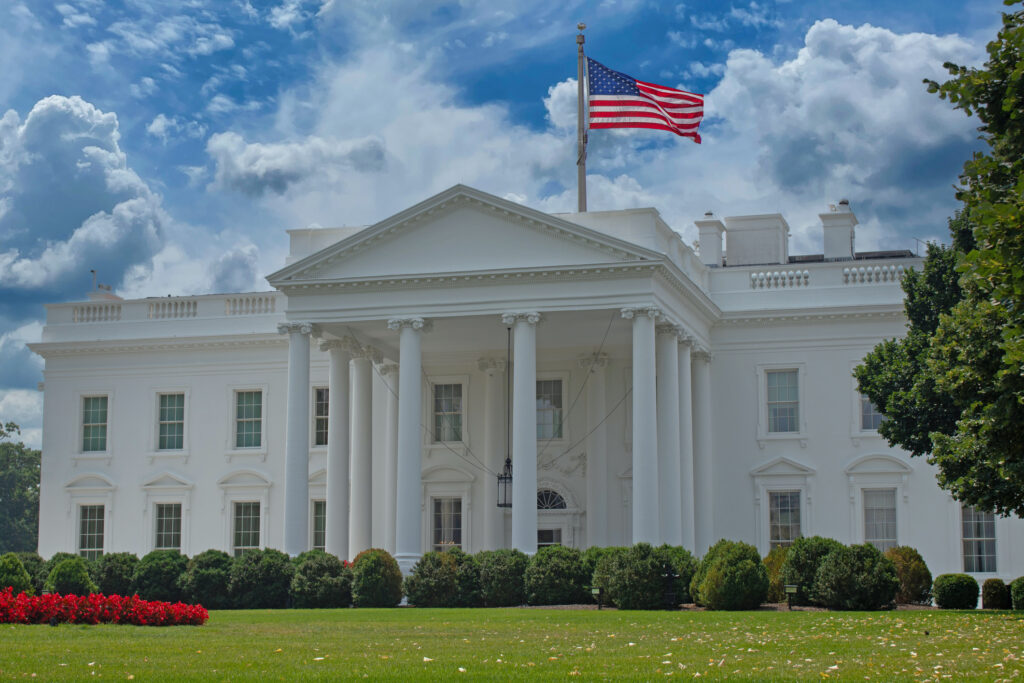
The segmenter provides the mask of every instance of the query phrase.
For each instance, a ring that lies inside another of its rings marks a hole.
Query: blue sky
[[[846,196],[861,222],[857,248],[914,248],[914,239],[944,239],[946,219],[956,208],[951,185],[976,142],[975,123],[925,91],[921,78],[943,78],[943,61],[977,64],[998,27],[1002,4],[994,0],[967,2],[664,2],[436,1],[68,0],[54,3],[10,0],[0,5],[0,418],[21,422],[27,443],[39,444],[41,361],[23,345],[40,337],[44,303],[83,299],[91,284],[90,268],[125,297],[267,289],[264,276],[281,266],[287,227],[370,224],[459,182],[547,211],[570,211],[575,207],[575,24],[587,22],[587,53],[616,71],[707,95],[702,146],[663,132],[594,131],[588,164],[590,209],[654,206],[688,242],[697,238],[692,221],[710,209],[720,214],[783,212],[793,228],[792,253],[821,250],[817,213]]]

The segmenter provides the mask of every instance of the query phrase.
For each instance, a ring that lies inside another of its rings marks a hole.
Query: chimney
[[[840,261],[853,260],[855,253],[854,243],[855,239],[855,227],[858,223],[856,216],[851,210],[847,199],[843,199],[835,206],[830,206],[830,212],[818,215],[823,225],[824,248],[824,261]]]
[[[699,256],[702,263],[710,267],[721,267],[723,250],[722,245],[722,237],[725,231],[725,226],[719,219],[715,218],[713,212],[707,211],[703,220],[696,220],[695,224],[699,231]]]

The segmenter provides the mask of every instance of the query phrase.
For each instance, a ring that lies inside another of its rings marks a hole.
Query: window
[[[866,395],[860,394],[861,410],[861,430],[865,431],[876,430],[883,421],[884,417]]]
[[[108,396],[88,396],[83,398],[83,411],[82,452],[101,452],[107,449]]]
[[[241,556],[246,550],[258,549],[260,544],[260,502],[235,502],[233,520],[233,550],[235,556]]]
[[[328,388],[314,388],[314,446],[324,446],[328,445],[328,423],[329,397]]]
[[[864,538],[866,543],[870,543],[883,552],[897,545],[896,494],[896,488],[884,489],[863,489],[864,529]]]
[[[183,393],[159,394],[158,435],[158,450],[181,450],[184,446],[184,407],[185,397]]]
[[[554,529],[538,529],[537,534],[537,544],[538,548],[542,547],[562,544],[562,529],[558,528]]]
[[[539,489],[537,496],[537,510],[563,510],[568,508],[565,500],[560,494],[553,490],[549,489]]]
[[[313,522],[312,526],[313,532],[312,545],[312,549],[317,550],[325,550],[326,546],[326,500],[313,500]]]
[[[537,432],[537,439],[562,439],[562,379],[540,380],[536,382]]]
[[[962,535],[964,572],[997,572],[996,557],[995,519],[992,513],[979,511],[973,507],[964,505],[962,509]]]
[[[766,372],[768,423],[768,433],[774,433],[799,432],[799,403],[798,370],[771,370]]]
[[[462,384],[434,384],[433,388],[434,404],[433,408],[434,420],[434,442],[462,441]]]
[[[236,391],[236,413],[235,448],[259,448],[262,444],[262,391]]]
[[[795,539],[801,536],[801,525],[800,492],[796,491],[769,492],[769,540],[770,548],[781,546],[790,546]]]
[[[158,503],[155,507],[155,549],[160,550],[170,549],[180,551],[181,545],[182,507],[180,503]]]
[[[453,546],[461,548],[462,512],[462,499],[457,497],[432,498],[433,525],[432,540],[432,550],[437,551],[442,551]]]
[[[104,544],[104,524],[105,510],[104,505],[80,505],[79,510],[79,555],[90,560],[96,559],[103,554]]]

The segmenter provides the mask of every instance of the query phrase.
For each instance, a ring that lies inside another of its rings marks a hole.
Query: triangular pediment
[[[589,265],[660,259],[661,255],[628,242],[465,186],[457,186],[300,260],[267,277],[275,287],[296,283],[362,279],[394,276]]]
[[[115,484],[107,477],[98,473],[86,473],[75,478],[66,484],[65,489],[69,491],[111,491],[116,488]]]
[[[190,489],[194,486],[193,482],[179,475],[169,472],[162,472],[142,485],[144,489]]]
[[[856,459],[844,470],[848,475],[895,474],[909,474],[913,469],[906,463],[895,457],[883,454],[869,454]]]
[[[309,481],[308,479],[310,485],[326,485],[326,468],[321,468],[309,474]]]
[[[809,476],[814,474],[815,470],[790,459],[783,457],[779,457],[751,471],[750,475],[755,477],[776,476]]]
[[[221,478],[217,483],[221,488],[246,487],[269,487],[271,484],[270,480],[263,474],[252,470],[243,470],[230,473]]]

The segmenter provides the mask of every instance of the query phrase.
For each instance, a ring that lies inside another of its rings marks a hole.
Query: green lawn
[[[94,677],[147,680],[205,678],[281,680],[350,677],[429,679],[464,677],[496,679],[576,676],[651,679],[670,674],[688,679],[701,678],[892,680],[1009,679],[1022,676],[1024,665],[1024,614],[1007,612],[906,611],[873,613],[803,612],[635,612],[516,609],[443,610],[439,609],[319,610],[213,612],[206,626],[159,628],[120,626],[0,626],[0,677],[55,679]]]

